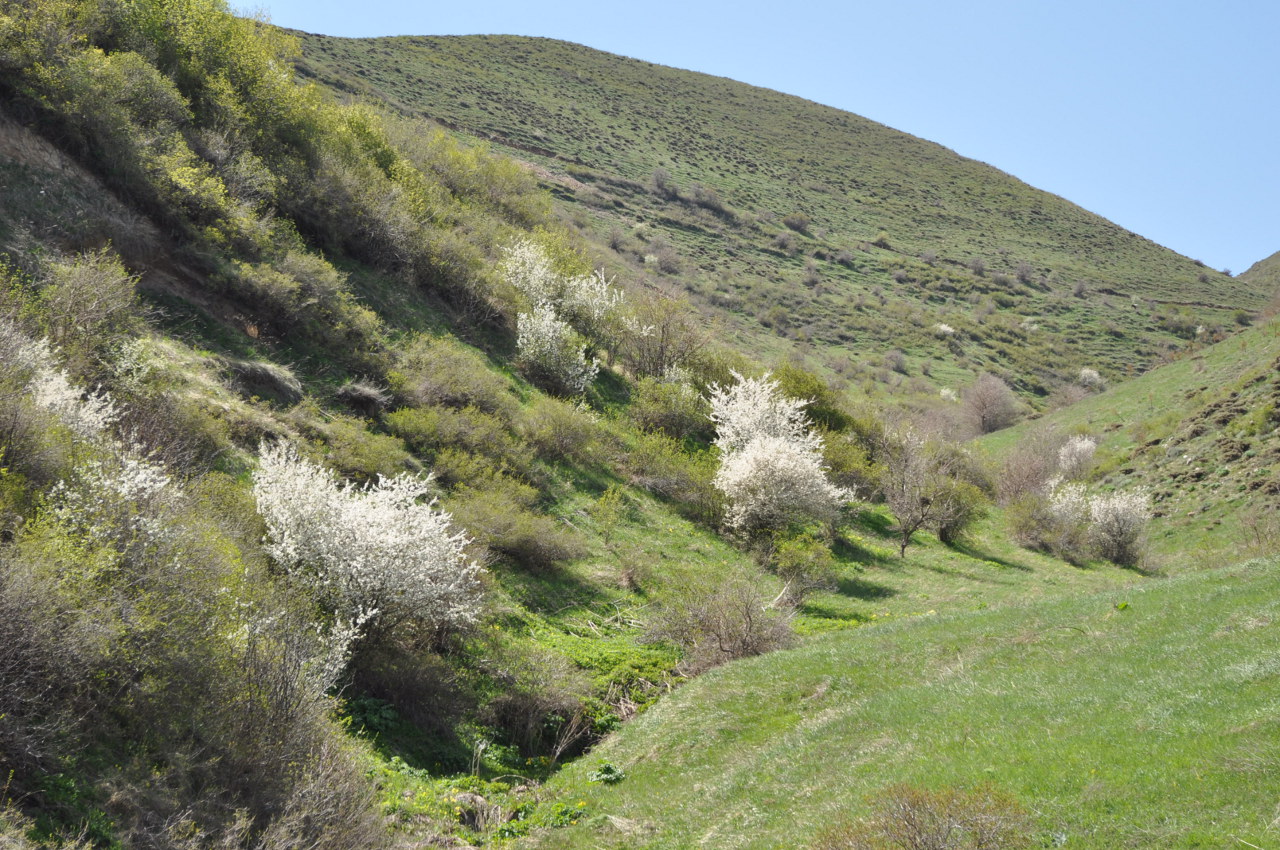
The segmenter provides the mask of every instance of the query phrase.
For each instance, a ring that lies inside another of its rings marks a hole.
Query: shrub
[[[463,487],[449,501],[449,507],[456,522],[473,531],[475,541],[498,553],[508,556],[517,563],[534,570],[544,570],[556,564],[586,554],[582,542],[559,521],[531,510],[537,492],[515,482],[496,479],[479,488]]]
[[[468,407],[458,410],[440,407],[421,407],[417,408],[403,408],[387,415],[386,424],[391,432],[405,441],[413,451],[427,458],[434,458],[447,448],[459,449],[486,457],[496,462],[498,468],[507,469],[522,475],[530,475],[531,467],[527,447],[511,433],[507,424],[497,417],[473,407]]]
[[[807,231],[813,221],[810,216],[802,212],[797,212],[789,214],[783,218],[783,224],[791,230],[802,233]]]
[[[1069,480],[1084,477],[1092,465],[1097,446],[1096,442],[1090,437],[1083,435],[1075,435],[1066,441],[1058,451],[1057,462],[1058,473],[1064,478]]]
[[[772,558],[773,569],[786,584],[779,598],[792,605],[799,604],[805,594],[813,590],[834,588],[836,584],[836,562],[828,545],[808,531],[795,534],[781,534],[775,537]]]
[[[599,367],[598,361],[587,362],[584,351],[586,343],[568,324],[558,318],[553,308],[547,305],[539,305],[531,312],[519,314],[517,346],[519,361],[531,379],[551,390],[572,395],[582,394],[595,378]]]
[[[643,430],[660,430],[672,437],[679,439],[694,437],[701,438],[708,435],[710,430],[709,407],[704,397],[688,383],[678,379],[661,379],[653,377],[643,377],[635,385],[628,413],[637,427]]]
[[[1077,378],[1077,383],[1084,388],[1093,391],[1103,391],[1106,387],[1106,381],[1102,377],[1097,370],[1087,367],[1080,368]]]
[[[1092,498],[1089,503],[1089,538],[1094,551],[1100,556],[1122,566],[1136,566],[1140,563],[1143,552],[1143,539],[1146,526],[1151,517],[1150,499],[1146,492],[1140,491],[1099,495]]]
[[[884,464],[883,489],[886,501],[897,520],[900,539],[900,556],[904,556],[913,534],[919,530],[932,527],[947,544],[958,541],[971,524],[983,516],[985,499],[978,470],[964,452],[946,444],[932,441],[909,427],[884,435],[878,453]]]
[[[1008,427],[1018,420],[1019,412],[1019,404],[1013,392],[1003,380],[983,371],[965,391],[963,395],[964,405],[978,433],[985,434]]]
[[[254,495],[268,530],[267,552],[279,565],[312,590],[338,618],[357,623],[374,618],[383,626],[410,619],[445,630],[474,622],[480,611],[481,593],[478,567],[463,555],[469,538],[451,528],[450,516],[434,508],[434,501],[420,502],[430,489],[429,481],[403,475],[362,487],[338,484],[331,473],[299,457],[293,446],[280,442],[261,446],[259,470],[254,474]]]
[[[1031,847],[1032,819],[1014,798],[987,785],[968,792],[952,788],[930,790],[903,784],[884,789],[874,802],[872,816],[864,821],[844,821],[822,830],[814,846],[816,850],[998,850],[1014,850]]]
[[[803,410],[805,402],[784,397],[777,382],[767,377],[752,379],[733,373],[738,382],[730,387],[711,387],[711,418],[717,429],[715,443],[721,453],[721,465],[715,482],[730,504],[727,521],[731,527],[751,531],[807,520],[832,521],[841,505],[853,495],[827,481],[822,456],[823,439],[812,430]]]
[[[539,457],[549,461],[570,461],[580,464],[591,464],[598,460],[604,434],[595,417],[587,408],[556,399],[543,397],[538,399],[526,409],[519,425],[520,431],[535,449]]]
[[[693,675],[734,659],[757,655],[787,646],[793,638],[787,612],[770,607],[754,581],[745,576],[734,576],[722,582],[692,587],[670,599],[658,612],[649,629],[650,639],[668,641],[680,647],[685,655],[679,669],[687,675]]]
[[[460,408],[471,406],[509,422],[520,408],[508,381],[493,372],[480,354],[447,337],[435,338],[423,335],[405,346],[398,368],[396,380],[400,392],[419,405],[443,405]]]
[[[631,372],[639,377],[664,378],[674,370],[690,369],[696,366],[707,345],[707,332],[703,321],[687,298],[650,293],[629,304],[629,314],[623,322],[620,352],[621,360]]]
[[[110,354],[128,337],[141,331],[143,312],[135,294],[136,278],[128,273],[118,258],[104,250],[96,253],[83,254],[72,259],[54,261],[48,265],[38,300],[43,326],[52,344],[62,350],[72,371],[81,374],[92,374],[103,369]]]

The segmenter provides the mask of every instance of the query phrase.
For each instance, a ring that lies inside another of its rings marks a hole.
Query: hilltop
[[[551,39],[492,36],[345,39],[303,34],[300,73],[335,90],[431,120],[527,162],[560,201],[567,217],[598,246],[597,261],[644,284],[689,291],[704,314],[720,323],[731,340],[771,361],[798,358],[861,396],[901,395],[962,384],[980,370],[994,371],[1036,401],[1086,365],[1114,379],[1145,370],[1188,341],[1201,324],[1211,333],[1230,329],[1236,311],[1257,311],[1271,291],[1210,269],[982,163],[847,112],[730,80],[646,63]],[[896,373],[884,360],[896,348],[907,356]]]

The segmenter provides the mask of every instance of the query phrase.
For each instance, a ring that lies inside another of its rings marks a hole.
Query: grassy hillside
[[[815,219],[781,224],[687,185],[650,188],[574,166],[622,204],[590,207],[578,229],[534,176],[576,205],[567,180],[425,123],[344,99],[289,73],[299,45],[281,30],[231,14],[221,0],[35,0],[0,8],[0,778],[0,844],[22,847],[255,848],[493,844],[582,819],[579,805],[545,784],[561,767],[704,671],[737,658],[869,632],[1102,592],[1127,596],[1150,583],[1144,573],[1095,559],[1078,566],[1016,546],[991,498],[998,484],[965,445],[897,433],[901,411],[854,407],[817,373],[845,368],[792,333],[761,336],[747,312],[715,306],[702,266],[724,256],[770,279],[774,329],[794,328],[786,305],[853,306],[844,344],[915,339],[905,358],[867,371],[866,395],[928,393],[935,406],[916,432],[935,434],[954,411],[927,383],[956,384],[981,365],[998,366],[1032,393],[1071,373],[1092,332],[1053,337],[1017,312],[1044,296],[1088,330],[1094,282],[1054,297],[1053,274],[959,266],[966,256],[909,258],[895,234],[843,257]],[[799,418],[736,449],[715,445],[707,395],[760,373],[791,348],[808,350],[811,370],[789,361],[746,413],[807,408],[822,440]],[[997,220],[997,173],[870,126],[948,172],[956,161],[992,204],[947,243],[962,247]],[[1111,375],[1179,332],[1203,346],[1189,314],[1169,313],[1141,339],[1107,331]],[[591,220],[644,214],[679,236],[627,230],[605,264],[624,275],[613,289],[598,275]],[[1114,263],[1142,262],[1208,298],[1214,279],[1182,281],[1183,262],[1075,212],[1113,238]],[[779,491],[777,472],[812,510],[753,526],[733,520],[740,502]],[[903,538],[892,485],[915,470],[928,517]],[[778,277],[822,250],[839,285]],[[707,323],[659,289],[689,285],[721,323]],[[1275,342],[1259,327],[1226,342],[1258,356]],[[745,458],[756,476],[735,491],[717,471]],[[1205,393],[1178,408],[1187,418],[1222,413]],[[1243,380],[1233,348],[1205,349]],[[1249,299],[1223,278],[1223,311]],[[1118,322],[1139,314],[1106,294]],[[904,276],[878,296],[875,282],[896,269]],[[863,125],[813,106],[831,126]],[[796,157],[775,127],[778,162]],[[843,287],[871,286],[860,307]],[[1262,380],[1236,406],[1272,390]],[[780,191],[774,174],[757,191]]]
[[[1279,252],[1253,264],[1249,269],[1239,275],[1240,279],[1259,289],[1265,293],[1269,291],[1280,295],[1280,252]]]
[[[1274,626],[1280,574],[1276,561],[1260,561],[1115,592],[964,615],[942,616],[832,636],[793,650],[723,668],[682,689],[555,780],[554,787],[582,812],[576,824],[544,835],[538,847],[811,847],[824,828],[872,815],[898,782],[934,791],[992,786],[1026,815],[1031,840],[1011,846],[1213,848],[1271,845],[1275,813]],[[611,785],[589,778],[606,762],[626,777]]]
[[[1151,492],[1158,511],[1152,532],[1152,547],[1170,568],[1191,569],[1275,550],[1280,537],[1280,417],[1280,322],[1273,318],[1217,344],[1194,350],[1176,361],[1039,418],[984,437],[981,442],[993,456],[1002,456],[1037,433],[1086,433],[1099,441],[1098,467],[1094,474],[1100,485],[1126,489],[1143,486]]]
[[[1045,393],[1087,365],[1117,379],[1153,365],[1165,349],[1184,346],[1198,324],[1226,329],[1235,310],[1257,310],[1270,292],[1204,267],[980,162],[848,113],[764,89],[544,39],[493,36],[344,39],[302,34],[302,73],[331,87],[432,119],[528,162],[555,192],[568,216],[599,245],[601,260],[652,285],[686,289],[735,342],[775,361],[791,355],[869,395],[900,394],[965,383],[978,370],[995,371],[1032,396]],[[895,348],[907,353],[907,365],[899,374],[885,368],[884,357]],[[939,322],[956,329],[952,336],[933,333]]]

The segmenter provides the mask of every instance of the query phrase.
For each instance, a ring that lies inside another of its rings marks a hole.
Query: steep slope
[[[740,342],[770,357],[806,356],[869,393],[953,384],[982,369],[997,371],[1032,393],[1043,393],[1083,364],[1118,378],[1154,363],[1163,349],[1182,345],[1198,324],[1229,326],[1231,311],[1260,307],[1262,290],[1204,267],[992,167],[849,113],[732,81],[645,63],[553,40],[500,36],[346,39],[303,34],[301,72],[340,91],[377,99],[410,114],[426,116],[529,161],[555,189],[570,217],[609,248],[607,262],[656,284],[682,286]],[[883,355],[904,348],[911,382],[883,368]],[[939,337],[930,331],[940,322],[956,332]]]

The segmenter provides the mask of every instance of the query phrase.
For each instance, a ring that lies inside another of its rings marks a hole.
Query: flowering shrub
[[[726,519],[730,527],[742,529],[775,528],[797,520],[831,521],[842,503],[852,498],[852,493],[828,482],[822,457],[823,440],[811,430],[804,408],[806,402],[787,398],[780,393],[778,383],[767,376],[754,380],[734,373],[738,383],[730,387],[712,386],[710,395],[711,417],[717,428],[715,444],[721,451],[721,465],[714,484],[730,501]]]
[[[1143,533],[1151,515],[1150,499],[1145,490],[1137,490],[1128,492],[1097,495],[1089,503],[1090,526],[1089,533],[1090,540],[1096,552],[1101,556],[1123,566],[1136,566],[1141,559]]]
[[[1106,382],[1096,369],[1085,367],[1080,370],[1078,375],[1077,382],[1080,386],[1090,390],[1100,391],[1106,388]]]
[[[533,375],[559,390],[575,395],[583,393],[595,378],[599,368],[599,362],[594,359],[588,364],[583,339],[565,322],[559,319],[551,306],[543,304],[534,308],[532,312],[520,314],[518,318],[517,348],[520,360]]]
[[[24,336],[16,327],[5,323],[0,328],[0,362],[24,371],[29,376],[26,388],[36,405],[52,413],[81,437],[90,438],[98,436],[116,422],[119,416],[111,399],[106,393],[98,391],[86,393],[70,382],[67,372],[57,366],[54,348],[45,340],[33,341]]]
[[[450,527],[450,515],[436,509],[434,501],[422,502],[429,489],[429,480],[403,475],[362,487],[337,483],[330,472],[298,456],[291,444],[280,442],[261,446],[259,470],[254,474],[254,494],[268,530],[266,551],[292,575],[309,584],[340,619],[355,621],[376,617],[384,624],[412,618],[434,627],[454,627],[475,621],[481,602],[480,567],[468,560],[463,551],[470,539]]]
[[[535,308],[548,307],[564,319],[588,340],[599,343],[607,333],[607,321],[624,298],[601,271],[581,276],[563,276],[556,273],[543,249],[531,240],[523,239],[506,249],[499,271],[507,282],[524,294]]]
[[[1058,471],[1063,478],[1073,479],[1083,476],[1091,464],[1098,444],[1088,436],[1078,435],[1072,437],[1059,448],[1058,455]]]

